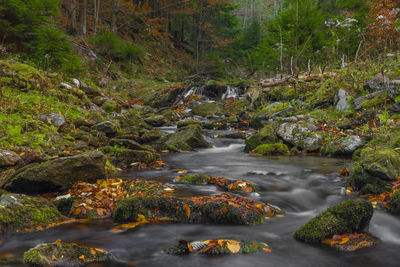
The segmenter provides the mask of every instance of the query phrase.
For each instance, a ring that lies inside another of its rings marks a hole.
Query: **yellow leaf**
[[[238,253],[240,250],[240,246],[241,242],[233,240],[218,239],[218,244],[219,246],[228,248],[229,251],[234,254]]]
[[[263,248],[263,252],[270,253],[272,252],[272,250],[267,248]]]
[[[185,170],[181,170],[177,172],[180,174],[185,174],[189,172]]]
[[[342,245],[347,243],[347,241],[348,243],[350,239],[346,237],[344,238],[343,238],[341,242],[338,244]]]
[[[61,239],[57,239],[54,243],[54,244],[58,244],[62,243]]]
[[[79,260],[82,260],[80,261],[85,262],[85,257],[86,256],[83,255],[79,256]]]

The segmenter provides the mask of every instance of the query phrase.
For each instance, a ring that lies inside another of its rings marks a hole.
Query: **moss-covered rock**
[[[321,148],[321,153],[325,155],[338,156],[351,156],[356,150],[361,148],[362,147],[364,143],[362,139],[359,136],[355,135],[350,135],[330,142],[326,145]]]
[[[247,139],[246,138],[245,144],[246,142],[245,151],[248,152],[254,150],[254,149],[263,144],[273,144],[278,142],[275,126],[274,124],[270,124],[266,125],[256,134]]]
[[[328,209],[312,219],[307,223],[298,229],[294,234],[294,238],[301,241],[309,243],[319,243],[324,239],[332,236],[336,234],[354,233],[355,232],[359,233],[365,230],[368,226],[373,213],[373,208],[371,203],[367,201],[356,201],[348,200]]]
[[[41,163],[36,163],[28,165],[20,169],[5,182],[3,188],[11,192],[32,193],[38,193],[67,190],[78,180],[87,181],[95,181],[104,177],[105,177],[105,166],[106,160],[104,154],[98,151],[94,151],[69,157],[55,159]]]
[[[203,185],[208,184],[210,180],[210,176],[201,174],[187,174],[189,175],[182,176],[177,179],[178,182],[190,184]]]
[[[145,197],[137,196],[128,198],[120,201],[115,208],[113,216],[115,221],[120,222],[135,222],[140,214],[145,215],[151,214],[151,219],[164,218],[168,218],[171,220],[181,222],[208,223],[237,224],[258,224],[262,222],[265,216],[273,216],[281,211],[270,205],[244,199],[240,198],[224,193],[224,194],[213,196],[186,198],[182,198],[159,196],[151,196]]]
[[[28,230],[33,230],[45,228],[53,223],[61,222],[64,218],[53,204],[43,198],[32,197],[16,194],[9,194],[5,193],[0,196],[0,233],[3,234],[13,232],[20,232]]]
[[[400,153],[394,149],[386,148],[379,148],[375,149],[368,147],[363,149],[361,153],[359,163],[362,168],[369,174],[383,180],[388,181],[395,180],[400,174]]]
[[[202,135],[203,133],[202,129],[200,125],[189,125],[176,133],[168,135],[163,140],[166,146],[173,146],[178,149],[185,150],[192,150],[200,148],[207,148],[211,145],[204,139]]]
[[[150,116],[145,118],[145,122],[150,125],[155,127],[159,127],[165,125],[167,122],[163,115],[154,115],[154,114]]]
[[[269,155],[284,154],[288,152],[289,151],[289,147],[288,149],[287,145],[281,143],[278,143],[274,144],[264,144],[259,146],[251,152],[258,154],[265,155]]]
[[[121,164],[129,166],[130,164],[139,162],[140,163],[150,164],[156,160],[160,159],[160,155],[157,153],[141,150],[136,150],[122,149],[116,153],[115,157],[117,164]]]
[[[86,247],[68,243],[60,242],[57,241],[53,243],[44,243],[40,244],[24,253],[23,263],[30,266],[40,267],[51,266],[85,266],[90,263],[103,262],[107,260],[107,253],[103,250],[95,248]]]
[[[216,103],[203,103],[194,107],[191,112],[192,114],[205,117],[209,116],[220,115],[224,115],[225,113],[224,107]]]
[[[121,110],[120,106],[118,104],[115,100],[106,100],[102,105],[102,107],[105,111],[109,113],[116,112],[120,112]]]
[[[203,255],[214,256],[219,255],[242,254],[248,254],[255,253],[260,251],[269,252],[271,251],[266,243],[261,242],[257,241],[240,241],[224,239],[216,239],[218,240],[197,241],[189,242],[184,240],[180,240],[178,245],[172,246],[166,249],[165,251],[167,254],[178,255],[187,255],[193,253]]]
[[[397,190],[392,194],[391,199],[389,205],[389,211],[394,214],[400,214],[400,190]]]

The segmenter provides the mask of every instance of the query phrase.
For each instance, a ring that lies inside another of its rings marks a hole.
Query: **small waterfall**
[[[227,86],[227,89],[225,93],[223,94],[222,99],[235,98],[237,98],[239,94],[239,91],[237,87],[235,87]]]

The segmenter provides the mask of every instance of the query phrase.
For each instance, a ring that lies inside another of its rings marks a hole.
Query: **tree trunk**
[[[81,0],[80,3],[79,19],[80,21],[80,32],[82,35],[86,35],[87,33],[87,10],[88,4],[87,0]]]
[[[117,27],[117,19],[119,11],[120,5],[120,0],[113,0],[112,2],[111,19],[111,31],[113,32],[117,32],[118,28]]]
[[[72,35],[76,34],[76,5],[75,0],[68,0],[68,2],[66,6],[67,20],[67,32]]]

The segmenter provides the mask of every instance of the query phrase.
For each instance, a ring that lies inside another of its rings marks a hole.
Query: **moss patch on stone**
[[[27,230],[33,230],[45,228],[53,223],[61,222],[64,218],[53,204],[46,200],[47,199],[15,194],[4,194],[0,196],[0,233],[19,232]]]
[[[203,103],[194,107],[191,112],[193,113],[191,114],[202,116],[204,117],[218,115],[223,115],[226,113],[225,112],[224,108],[220,105],[216,103]]]
[[[289,147],[288,149],[287,145],[281,143],[277,143],[275,144],[264,144],[260,145],[255,149],[253,151],[254,153],[264,155],[269,155],[284,154],[288,152],[289,151]]]
[[[24,253],[23,263],[30,266],[84,266],[91,263],[100,262],[104,262],[106,259],[107,253],[103,250],[92,248],[61,242],[57,242],[51,243],[46,243],[40,244]]]
[[[294,234],[294,238],[301,241],[309,243],[319,243],[324,239],[332,236],[336,234],[343,234],[348,233],[361,232],[368,227],[371,218],[373,214],[373,208],[371,203],[367,201],[356,201],[348,200],[328,209],[312,219],[307,223],[298,229]]]
[[[245,151],[248,152],[254,150],[254,149],[263,144],[273,144],[278,142],[278,138],[277,137],[275,128],[273,124],[269,124],[265,126],[258,132],[258,133],[247,139],[246,138],[245,144],[246,142]]]

